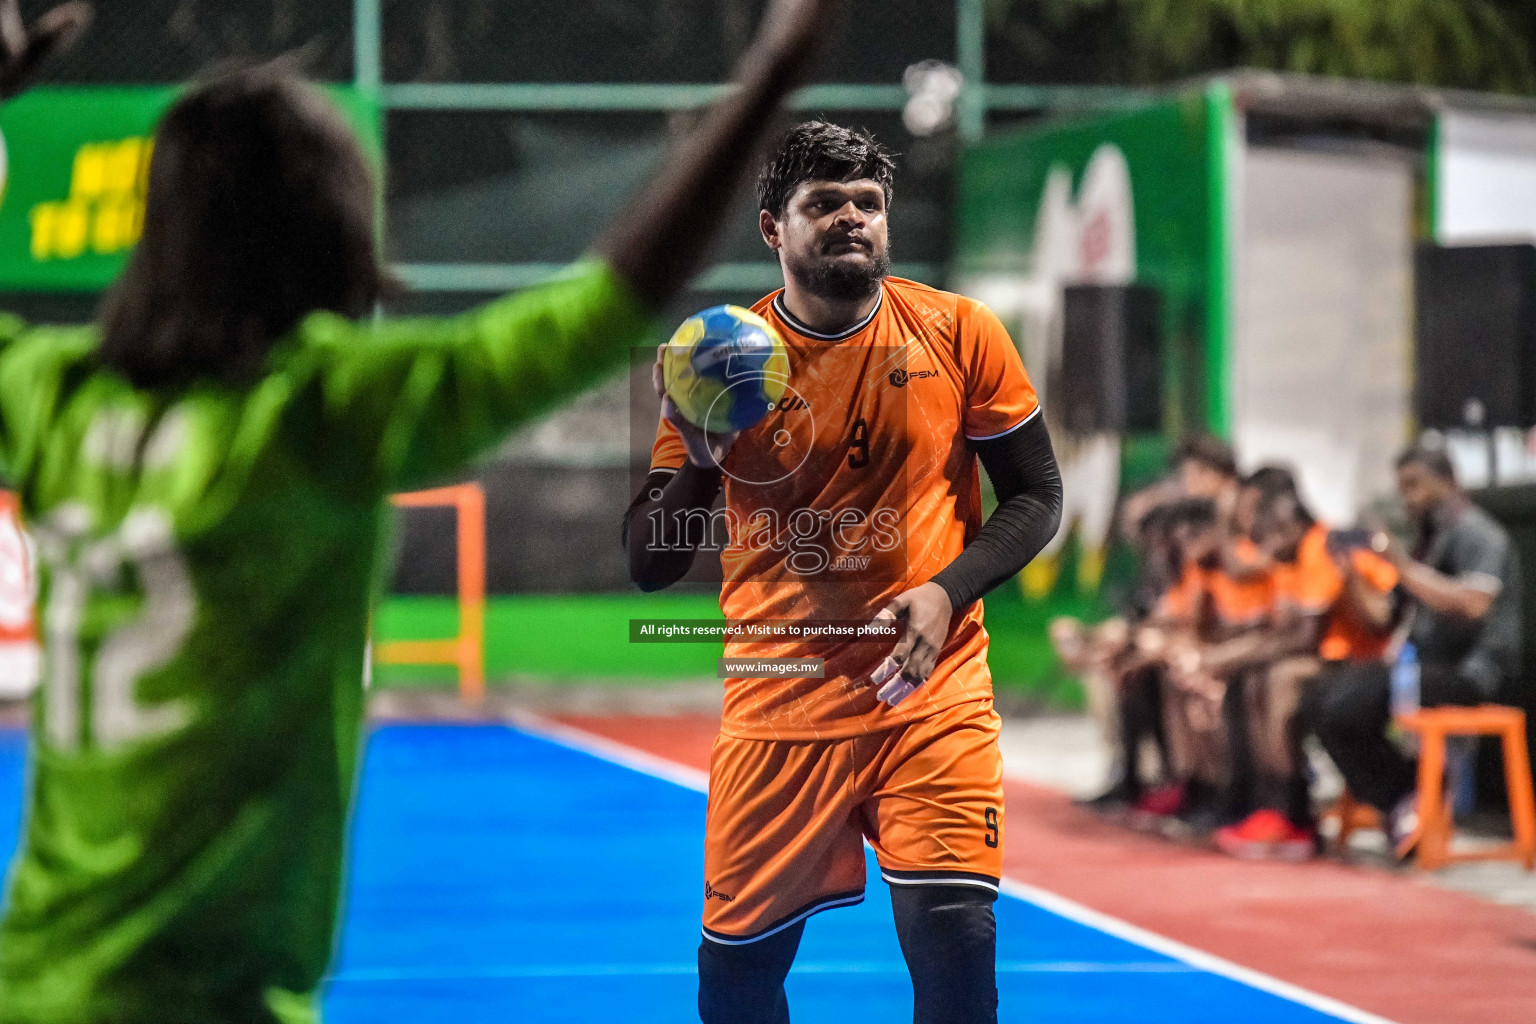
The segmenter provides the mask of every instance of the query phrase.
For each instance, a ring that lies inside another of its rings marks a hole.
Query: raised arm
[[[657,306],[681,289],[703,263],[710,243],[728,211],[737,187],[769,128],[782,97],[801,80],[830,33],[829,18],[844,0],[773,0],[755,42],[738,65],[731,92],[711,110],[701,125],[668,161],[663,171],[597,245],[597,252],[640,295]]]
[[[593,247],[592,257],[558,280],[491,303],[458,317],[399,321],[360,328],[334,317],[315,316],[304,324],[329,435],[338,442],[321,456],[370,490],[424,485],[456,472],[516,428],[593,385],[623,364],[633,345],[645,342],[656,311],[701,265],[739,182],[785,95],[797,83],[828,34],[827,15],[844,0],[772,0],[760,34],[741,63],[730,92],[705,117],[703,123],[665,159],[658,175]]]
[[[682,525],[706,518],[723,485],[722,463],[738,434],[710,434],[687,422],[665,391],[660,351],[652,368],[652,386],[662,401],[663,435],[672,434],[687,456],[677,468],[653,468],[642,490],[625,512],[620,541],[626,553],[631,580],[643,591],[657,591],[682,579],[691,567],[698,546],[706,540],[709,530],[689,531]]]
[[[0,99],[8,99],[27,88],[45,61],[52,55],[67,47],[89,24],[92,18],[92,7],[87,3],[76,0],[50,9],[29,27],[25,25],[20,13],[18,0],[0,0]]]
[[[1507,550],[1507,542],[1478,545],[1475,549],[1462,551],[1456,562],[1461,571],[1454,577],[1442,573],[1430,565],[1414,560],[1390,534],[1382,531],[1380,535],[1385,556],[1397,569],[1403,590],[1411,597],[1437,613],[1455,616],[1473,622],[1479,621],[1487,615],[1502,587],[1500,572]]]
[[[648,475],[645,485],[626,512],[621,531],[621,543],[625,551],[631,579],[641,591],[654,592],[680,581],[691,568],[697,549],[708,538],[708,528],[693,532],[685,528],[689,521],[701,517],[704,523],[721,489],[723,475],[719,467],[698,465],[689,460],[675,471],[657,470]]]

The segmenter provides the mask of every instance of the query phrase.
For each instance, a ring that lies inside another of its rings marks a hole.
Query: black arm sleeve
[[[686,461],[676,472],[655,469],[649,474],[641,491],[626,510],[621,529],[621,543],[626,553],[630,578],[643,591],[650,592],[666,588],[684,577],[691,567],[696,548],[686,544],[679,531],[669,531],[669,526],[679,523],[683,513],[693,510],[708,512],[721,488],[723,473],[717,468],[704,469]],[[654,534],[658,528],[662,531],[659,538]]]
[[[1062,482],[1043,416],[1038,415],[1001,437],[972,443],[998,497],[998,506],[959,556],[933,578],[946,592],[956,613],[1023,569],[1056,534],[1062,513]]]

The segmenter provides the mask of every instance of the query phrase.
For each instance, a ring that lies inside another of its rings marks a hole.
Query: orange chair
[[[1441,707],[1425,709],[1397,719],[1398,726],[1419,736],[1420,745],[1418,787],[1419,832],[1407,842],[1417,841],[1417,866],[1432,870],[1453,862],[1473,860],[1517,860],[1529,871],[1536,868],[1536,807],[1525,728],[1525,713],[1517,708],[1494,705],[1476,707]],[[1454,825],[1452,809],[1445,795],[1443,781],[1446,759],[1446,739],[1450,736],[1496,736],[1502,739],[1508,796],[1515,842],[1492,849],[1468,852],[1451,850]]]

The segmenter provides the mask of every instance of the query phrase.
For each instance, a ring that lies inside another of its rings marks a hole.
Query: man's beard
[[[823,256],[815,256],[802,260],[785,255],[785,269],[803,289],[819,298],[836,301],[844,301],[866,298],[875,293],[881,282],[890,273],[890,254],[887,248],[871,254],[869,260],[853,261]]]

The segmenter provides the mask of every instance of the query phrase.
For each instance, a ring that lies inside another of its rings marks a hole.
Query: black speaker
[[[1149,286],[1073,285],[1064,289],[1064,331],[1060,408],[1064,424],[1073,433],[1158,431],[1162,423],[1161,301],[1158,290]]]
[[[1421,428],[1536,427],[1536,245],[1458,246],[1420,246],[1415,257],[1416,347],[1415,411]]]

